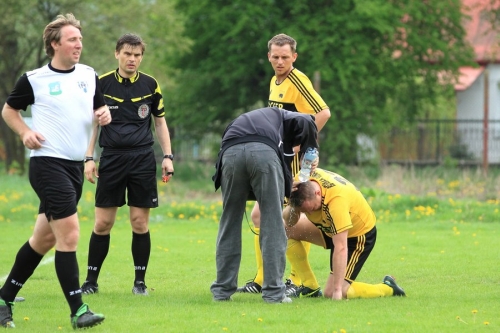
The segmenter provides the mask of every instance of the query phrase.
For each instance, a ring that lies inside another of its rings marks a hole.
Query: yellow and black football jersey
[[[362,194],[354,185],[338,174],[318,168],[311,175],[310,180],[318,183],[321,187],[322,199],[322,206],[321,211],[316,211],[310,214],[305,213],[309,220],[330,237],[343,231],[348,230],[348,237],[355,237],[363,235],[370,231],[375,226],[376,220],[374,212]]]
[[[276,75],[271,79],[270,86],[269,101],[268,106],[273,107],[278,107],[286,110],[309,114],[313,115],[328,107],[319,94],[315,91],[311,82],[308,77],[297,69],[294,67],[285,80],[279,84],[276,84]]]

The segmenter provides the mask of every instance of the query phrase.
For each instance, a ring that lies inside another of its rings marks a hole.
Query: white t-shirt
[[[96,74],[93,68],[77,63],[71,71],[60,71],[53,68],[49,65],[28,72],[19,79],[7,102],[13,108],[25,110],[27,106],[31,104],[32,118],[32,130],[41,133],[45,138],[40,149],[31,150],[30,156],[45,156],[71,160],[80,161],[84,159],[86,149],[89,143],[94,114],[94,109],[102,105],[94,105],[94,95],[101,94],[100,90],[96,91]]]

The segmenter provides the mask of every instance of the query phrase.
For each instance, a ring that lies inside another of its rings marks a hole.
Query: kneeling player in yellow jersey
[[[376,243],[376,216],[361,192],[355,186],[338,174],[317,168],[312,174],[309,181],[303,183],[295,182],[293,191],[290,197],[289,204],[283,211],[283,216],[288,240],[287,258],[296,269],[303,285],[298,288],[289,290],[288,296],[295,297],[317,297],[322,296],[321,289],[308,261],[307,256],[301,241],[307,241],[330,250],[330,273],[324,289],[324,296],[333,299],[371,298],[389,296],[406,296],[404,290],[396,284],[395,279],[389,275],[385,276],[381,284],[369,284],[354,281]],[[305,213],[309,221],[299,218],[301,213]]]

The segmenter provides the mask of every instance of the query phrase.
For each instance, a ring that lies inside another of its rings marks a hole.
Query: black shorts
[[[351,283],[355,280],[375,245],[377,232],[376,227],[373,227],[369,232],[364,235],[350,238],[348,238],[348,255],[345,280],[350,283]],[[330,269],[333,270],[332,264],[332,260],[334,249],[332,238],[324,233],[323,235],[327,249],[330,249]]]
[[[154,208],[158,206],[158,201],[156,171],[156,161],[153,148],[148,147],[135,150],[127,151],[103,151],[100,159],[98,172],[99,176],[96,189],[95,204],[96,207],[121,207],[126,203],[125,198],[126,193],[128,206],[144,208]]]
[[[29,179],[32,187],[40,199],[39,214],[44,213],[49,221],[56,220],[68,217],[76,213],[78,203],[81,197],[83,184],[83,172],[84,168],[83,161],[74,161],[51,157],[31,157],[29,164]]]

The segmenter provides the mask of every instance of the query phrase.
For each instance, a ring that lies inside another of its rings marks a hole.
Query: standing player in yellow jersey
[[[405,296],[404,290],[398,286],[392,276],[387,275],[380,284],[371,284],[354,282],[375,244],[377,235],[375,214],[362,194],[355,186],[339,175],[322,169],[317,168],[312,173],[309,181],[302,183],[295,182],[287,207],[283,210],[283,216],[289,247],[292,242],[307,241],[330,250],[330,274],[327,280],[324,292],[325,297],[334,299],[371,298],[389,296]],[[295,266],[303,284],[300,288],[287,294],[290,297],[321,297],[320,287],[310,266],[307,257],[289,256],[287,251],[288,260]],[[299,218],[302,212],[308,219]]]
[[[276,107],[287,110],[314,115],[316,124],[319,132],[323,128],[330,116],[330,110],[319,94],[315,91],[311,82],[308,77],[293,66],[298,56],[296,51],[297,43],[292,37],[284,34],[278,34],[268,41],[268,58],[274,70],[275,74],[272,78],[270,84],[269,107]],[[255,228],[254,246],[256,255],[257,271],[255,278],[238,289],[239,292],[256,293],[260,293],[263,280],[263,264],[259,238],[260,226],[260,211],[258,203],[256,202],[251,214],[252,221]],[[301,281],[297,277],[294,266],[292,264],[290,277],[287,283],[287,289],[294,288],[301,285]],[[299,156],[296,154],[292,164],[292,172],[294,176],[299,170]],[[298,245],[300,247],[299,251],[308,253],[311,245],[305,242]],[[297,153],[300,150],[298,148],[293,150]]]

